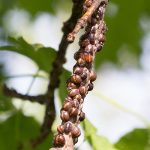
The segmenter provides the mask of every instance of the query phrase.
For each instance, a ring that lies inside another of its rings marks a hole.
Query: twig
[[[109,2],[106,0],[94,0],[91,6],[92,7],[89,7],[83,16],[79,19],[78,20],[76,25],[72,32],[70,33],[69,34],[67,38],[67,39],[69,42],[73,42],[75,38],[75,36],[79,31],[81,28],[85,27],[85,26],[87,22],[91,17],[93,13],[98,7],[102,1]]]
[[[67,48],[70,43],[70,42],[67,41],[67,35],[72,31],[75,26],[77,22],[78,18],[80,18],[82,14],[83,4],[83,0],[74,0],[73,3],[72,14],[70,18],[64,23],[64,27],[62,29],[63,33],[64,33],[61,41],[59,47],[55,61],[53,63],[53,68],[50,73],[50,78],[49,76],[50,83],[49,83],[47,92],[46,97],[47,97],[46,102],[46,108],[44,120],[41,129],[41,133],[37,139],[33,140],[32,141],[32,146],[34,147],[42,142],[45,138],[51,132],[51,128],[55,118],[56,114],[54,100],[54,93],[56,88],[58,88],[59,84],[59,78],[62,72],[63,67],[62,67],[65,62],[65,56]]]
[[[22,94],[16,91],[15,89],[9,88],[5,85],[4,84],[3,89],[4,94],[10,97],[12,97],[19,98],[23,100],[27,100],[33,102],[37,102],[41,104],[45,104],[46,102],[45,98],[46,100],[45,95],[43,95],[31,96],[26,94]]]

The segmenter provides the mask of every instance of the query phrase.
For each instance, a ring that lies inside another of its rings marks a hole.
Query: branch
[[[3,89],[4,94],[10,97],[12,97],[19,98],[23,100],[27,100],[33,102],[37,102],[41,104],[45,104],[46,100],[45,99],[45,95],[43,95],[31,96],[26,94],[22,94],[16,91],[15,89],[9,88],[5,85],[4,84]]]
[[[91,2],[91,5],[87,10],[83,16],[79,19],[78,20],[76,25],[72,32],[70,33],[69,34],[67,38],[67,39],[69,42],[73,42],[75,38],[75,36],[79,31],[81,28],[85,27],[85,24],[86,26],[88,19],[89,21],[91,17],[95,10],[97,9],[101,2],[105,1],[106,3],[106,1],[109,2],[106,0],[94,0],[92,4]],[[84,2],[86,3],[87,0]]]
[[[105,40],[106,25],[103,19],[104,19],[104,15],[106,6],[107,3],[102,3],[102,1],[98,0],[97,1],[97,4],[95,0],[92,4],[95,9],[94,11],[89,11],[89,12],[93,13],[88,15],[92,16],[91,20],[88,20],[87,25],[85,29],[85,33],[80,39],[80,43],[79,41],[80,48],[78,52],[76,53],[75,58],[77,62],[76,63],[73,68],[73,72],[67,83],[68,94],[61,109],[60,114],[60,115],[62,122],[57,128],[58,134],[55,136],[54,141],[54,145],[56,147],[49,150],[72,150],[74,149],[74,145],[77,141],[78,137],[80,136],[81,132],[78,126],[80,122],[84,120],[86,114],[82,111],[84,99],[90,90],[91,91],[93,88],[93,83],[96,79],[96,74],[92,69],[92,68],[96,53],[103,47]],[[92,5],[89,9],[91,10]],[[96,3],[98,6],[95,6]],[[84,16],[80,18],[84,18]],[[88,8],[87,11],[88,13]]]
[[[55,61],[53,63],[53,67],[50,73],[50,74],[49,78],[50,82],[48,86],[47,94],[46,95],[47,99],[46,104],[46,108],[44,120],[41,129],[41,133],[38,138],[32,141],[32,146],[34,147],[42,142],[45,138],[51,132],[51,128],[55,119],[56,113],[54,101],[54,93],[56,88],[58,88],[59,84],[59,78],[61,74],[63,69],[63,65],[65,62],[65,56],[67,48],[70,43],[67,39],[67,35],[72,31],[75,26],[77,22],[78,18],[80,18],[82,14],[83,4],[83,0],[73,0],[73,4],[72,13],[71,17],[65,22],[63,27],[62,29],[63,33],[64,33],[61,41],[59,47]]]

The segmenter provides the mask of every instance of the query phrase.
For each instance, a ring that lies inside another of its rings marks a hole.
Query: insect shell
[[[74,68],[74,72],[73,70],[74,74],[78,74],[78,75],[82,74],[83,70],[83,68],[76,66]]]
[[[60,116],[60,118],[63,119],[61,120],[65,122],[69,121],[70,117],[69,118],[69,113],[66,111],[62,110]]]
[[[84,81],[87,77],[87,74],[88,73],[84,72],[81,74],[81,77]]]
[[[87,88],[84,86],[80,86],[79,89],[81,95],[85,95],[87,91]]]
[[[73,107],[72,109],[71,107],[70,114],[71,117],[76,117],[78,115],[79,111],[77,108]]]
[[[74,138],[73,141],[74,145],[75,144],[78,142],[78,138]]]
[[[94,86],[93,83],[89,83],[88,87],[88,91],[92,91]]]
[[[72,75],[71,80],[73,83],[78,84],[82,82],[82,80],[80,76],[78,75],[74,75],[76,74]]]
[[[92,70],[90,73],[90,78],[91,82],[95,81],[97,77],[96,73]]]
[[[103,42],[101,43],[105,42],[106,38],[105,37],[103,34],[99,34],[99,42]]]
[[[64,125],[64,132],[67,134],[72,131],[72,123],[70,122],[66,122]]]
[[[57,147],[63,147],[65,143],[65,137],[61,134],[59,134],[55,136],[54,139],[54,146]]]
[[[81,134],[81,132],[79,128],[80,127],[74,126],[71,132],[72,133],[72,137],[75,138],[79,137]]]
[[[70,90],[78,87],[74,84],[75,83],[69,82],[67,85],[67,89]]]
[[[65,102],[63,106],[63,110],[68,111],[69,111],[70,108],[71,110],[72,104],[71,100],[70,102],[68,101],[66,102]]]
[[[90,43],[91,42],[87,39],[86,39],[82,41],[80,45],[83,47],[85,47],[89,45]]]
[[[59,125],[57,128],[58,133],[59,133],[63,134],[64,132],[64,126],[63,125]]]
[[[85,113],[82,111],[80,114],[79,120],[82,121],[85,119]]]
[[[83,97],[79,94],[75,96],[74,99],[78,100],[78,102],[80,102],[82,98]]]
[[[80,55],[80,53],[82,52],[78,51],[74,54],[74,59],[77,60],[79,59]]]
[[[69,91],[69,96],[72,97],[73,97],[79,94],[79,89],[73,89]]]
[[[82,59],[86,62],[91,63],[93,60],[93,56],[89,53],[83,53],[81,56]]]
[[[80,67],[84,67],[86,64],[85,60],[81,58],[80,57],[77,61],[77,63]]]
[[[79,104],[80,105],[77,99],[74,99],[72,102],[72,106],[76,108],[79,108]]]

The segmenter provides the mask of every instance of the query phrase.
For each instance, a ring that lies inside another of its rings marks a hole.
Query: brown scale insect
[[[72,103],[72,106],[76,108],[79,108],[80,103],[79,102],[77,99],[74,99]]]
[[[72,98],[68,96],[68,97],[65,98],[65,102],[71,102],[72,100]]]
[[[75,144],[78,142],[78,138],[74,138],[73,141],[74,145]]]
[[[78,75],[74,75],[76,74],[72,75],[71,80],[73,83],[78,84],[82,82],[82,80],[80,76]]]
[[[77,64],[81,67],[85,67],[86,65],[86,63],[84,59],[80,58],[79,58],[77,62]]]
[[[93,71],[91,71],[90,74],[90,78],[91,82],[95,81],[97,77],[96,73]]]
[[[90,41],[87,39],[86,38],[83,42],[82,40],[80,44],[79,42],[80,46],[85,47],[90,44]]]
[[[77,96],[76,94],[74,98],[80,102],[81,102],[82,98],[83,97],[79,94],[77,94]]]
[[[61,134],[59,134],[55,136],[54,139],[54,146],[59,147],[60,147],[64,146],[65,142],[65,137]]]
[[[82,54],[81,57],[85,62],[90,63],[93,61],[93,57],[90,53],[86,53],[86,52]]]
[[[68,114],[72,117],[76,117],[78,115],[79,111],[77,108],[73,107],[72,109],[71,107],[70,114]]]
[[[84,80],[87,78],[87,74],[88,73],[84,72],[80,75],[83,81]]]
[[[79,75],[83,73],[83,68],[79,67],[75,67],[73,72],[75,73],[73,74],[78,74]]]
[[[72,123],[70,122],[66,122],[64,125],[64,133],[69,134],[72,130]]]
[[[67,86],[68,86],[68,90],[74,89],[78,87],[74,84],[75,83],[69,82]]]
[[[80,53],[82,52],[79,51],[74,54],[74,59],[77,60],[80,58]]]
[[[72,107],[72,102],[65,102],[62,108],[64,109],[62,110],[69,111]]]
[[[79,89],[73,89],[71,90],[70,90],[68,95],[71,97],[73,97],[79,94]]]
[[[79,120],[82,121],[85,119],[85,114],[82,110],[80,114]]]
[[[92,91],[94,86],[93,83],[89,83],[88,86],[88,91]]]
[[[60,116],[60,118],[63,119],[61,120],[65,122],[69,121],[70,117],[68,112],[63,110],[62,109]]]
[[[92,45],[89,45],[85,47],[84,52],[88,53],[92,55],[93,55],[93,50]]]
[[[87,91],[87,88],[84,86],[80,86],[79,89],[79,91],[81,95],[85,95]]]
[[[78,138],[81,134],[81,132],[79,128],[80,127],[74,126],[71,132],[73,138]]]
[[[63,125],[59,125],[57,128],[58,133],[59,133],[63,134],[64,132],[64,126]]]

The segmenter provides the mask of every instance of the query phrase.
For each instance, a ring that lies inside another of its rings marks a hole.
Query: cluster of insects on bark
[[[104,19],[104,14],[107,3],[106,1],[97,2],[93,0],[85,0],[83,7],[83,15],[84,16],[79,19],[75,28],[68,36],[68,41],[73,42],[75,37],[75,35],[79,30],[79,29],[84,27],[85,25],[85,32],[80,38],[79,43],[80,49],[74,54],[74,58],[76,61],[76,63],[73,68],[73,72],[71,76],[67,81],[67,86],[68,94],[60,111],[60,117],[62,121],[61,126],[60,124],[57,128],[58,133],[54,138],[54,146],[57,147],[62,147],[64,146],[66,142],[65,135],[69,135],[73,139],[73,143],[76,144],[78,140],[78,138],[81,134],[80,128],[78,126],[85,118],[85,113],[82,111],[83,105],[84,100],[89,91],[93,90],[93,81],[95,81],[97,76],[95,72],[92,68],[96,53],[100,51],[103,47],[105,40],[105,34],[107,30],[106,24],[105,23],[103,19]],[[90,13],[93,11],[92,15]],[[98,6],[96,5],[99,4]]]

